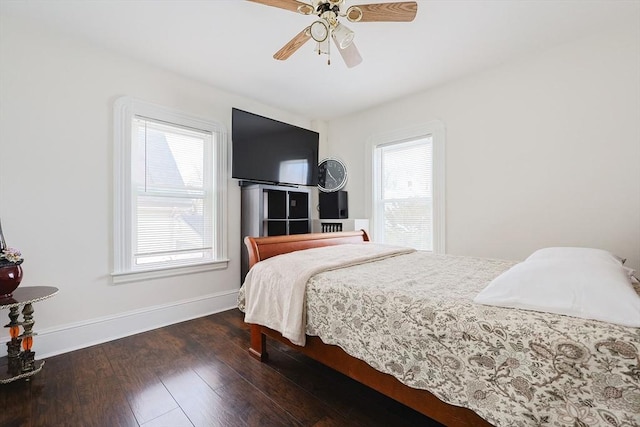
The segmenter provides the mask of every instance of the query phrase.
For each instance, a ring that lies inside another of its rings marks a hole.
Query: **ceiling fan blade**
[[[273,55],[274,59],[281,60],[286,60],[311,38],[310,31],[310,27],[306,27],[291,40],[286,44],[277,52]]]
[[[307,15],[313,13],[315,10],[312,5],[295,0],[247,0],[249,1],[279,8]]]
[[[417,12],[417,1],[407,2],[383,3],[355,5],[348,8],[346,14],[348,20],[352,22],[409,22],[414,20]]]
[[[348,68],[352,68],[358,65],[362,62],[362,58],[358,50],[353,42],[347,47],[343,49],[340,48],[336,38],[332,36],[334,42],[339,52]]]

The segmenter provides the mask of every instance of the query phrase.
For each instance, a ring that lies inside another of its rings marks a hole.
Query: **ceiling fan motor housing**
[[[324,2],[326,3],[321,3],[317,6],[316,11],[318,15],[318,16],[322,16],[323,14],[327,12],[331,12],[335,15],[337,16],[339,15],[339,11],[340,9],[338,4],[333,4],[330,2]]]

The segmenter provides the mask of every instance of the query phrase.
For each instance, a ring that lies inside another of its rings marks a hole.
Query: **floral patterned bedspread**
[[[391,374],[408,386],[428,390],[442,400],[451,404],[470,408],[495,426],[640,426],[640,329],[546,313],[480,305],[472,302],[473,297],[495,277],[513,265],[512,261],[492,260],[417,252],[367,264],[321,273],[311,278],[307,286],[307,334],[319,336],[325,343],[338,345],[351,355],[365,361],[378,370]]]

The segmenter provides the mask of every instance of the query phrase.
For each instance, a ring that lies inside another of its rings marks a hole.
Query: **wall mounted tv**
[[[234,108],[232,108],[232,177],[245,181],[273,183],[287,185],[316,186],[318,181],[318,157],[319,133]]]

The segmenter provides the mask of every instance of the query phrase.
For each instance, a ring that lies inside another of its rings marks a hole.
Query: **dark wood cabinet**
[[[243,184],[241,191],[241,233],[242,239],[247,236],[274,236],[279,235],[302,234],[311,232],[311,189],[304,187],[291,187],[263,184]],[[245,247],[242,242],[241,247],[242,254],[241,261],[241,278],[243,281],[248,269],[248,255]]]

